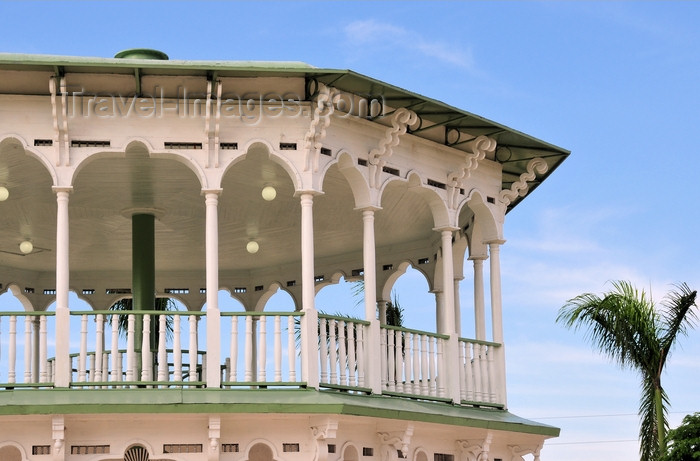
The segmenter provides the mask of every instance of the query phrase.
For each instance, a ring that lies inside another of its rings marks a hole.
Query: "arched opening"
[[[124,461],[149,461],[150,459],[148,451],[145,447],[139,445],[135,445],[127,449],[124,454]]]
[[[23,461],[22,452],[16,447],[11,445],[8,445],[0,447],[0,460],[5,461]]]
[[[344,448],[342,452],[342,461],[358,461],[359,459],[359,454],[357,448],[353,445],[349,445],[349,444],[344,447]]]
[[[362,307],[364,300],[363,296],[364,287],[362,282],[357,280],[348,281],[345,277],[340,276],[338,280],[330,283],[320,289],[316,295],[316,307],[318,311],[328,314],[346,316],[364,319],[364,308]]]
[[[274,454],[270,446],[265,443],[259,442],[251,446],[248,453],[247,461],[275,461]]]
[[[436,304],[435,295],[430,292],[430,288],[425,274],[408,263],[403,263],[395,274],[396,278],[390,278],[383,290],[384,295],[382,301],[391,302],[396,311],[395,315],[397,319],[395,325],[420,330],[435,331],[436,323],[431,324],[425,320],[435,318],[436,312]]]

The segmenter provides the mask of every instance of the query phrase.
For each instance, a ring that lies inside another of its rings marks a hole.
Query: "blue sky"
[[[700,246],[696,200],[700,155],[694,141],[700,127],[700,2],[415,2],[310,2],[306,3],[146,2],[1,2],[0,51],[109,57],[125,48],[148,47],[164,51],[174,59],[235,60],[300,60],[319,67],[348,68],[478,114],[572,151],[572,155],[548,180],[507,216],[502,254],[505,334],[508,360],[509,407],[514,413],[563,428],[561,437],[546,444],[542,460],[606,460],[627,461],[637,459],[637,376],[619,369],[592,352],[582,335],[568,331],[553,322],[558,309],[567,299],[586,291],[602,292],[610,279],[627,279],[652,292],[657,301],[678,281],[700,288]],[[687,412],[700,411],[700,330],[694,330],[674,353],[663,378],[672,403],[671,423],[676,426]],[[411,274],[401,281],[400,295],[412,321],[420,321],[421,309],[431,299],[413,296]],[[468,279],[460,289],[464,305],[472,298]]]

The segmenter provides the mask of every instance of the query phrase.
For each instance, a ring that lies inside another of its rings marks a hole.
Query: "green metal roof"
[[[144,413],[173,413],[182,414],[205,413],[238,413],[259,414],[263,413],[290,414],[332,414],[371,417],[508,431],[555,437],[561,432],[558,428],[521,418],[504,410],[458,406],[448,404],[372,395],[350,395],[332,391],[318,391],[310,389],[266,390],[183,389],[43,389],[39,390],[9,390],[0,392],[0,415]]]
[[[143,75],[171,75],[213,77],[260,77],[267,76],[290,77],[304,77],[307,82],[316,81],[349,93],[379,97],[392,109],[406,108],[415,112],[421,118],[421,126],[410,133],[420,136],[422,131],[437,127],[445,127],[445,144],[459,149],[461,142],[458,135],[455,140],[448,140],[447,132],[456,135],[461,132],[474,136],[485,135],[497,141],[496,160],[502,165],[503,173],[502,189],[509,189],[525,170],[530,159],[539,157],[545,160],[548,166],[547,172],[529,183],[528,195],[565,160],[571,152],[495,122],[447,104],[349,70],[317,68],[302,62],[238,61],[200,61],[180,60],[104,58],[0,53],[0,70],[24,70],[47,71],[62,75],[68,73],[103,73]],[[509,206],[510,211],[524,197],[518,197]]]

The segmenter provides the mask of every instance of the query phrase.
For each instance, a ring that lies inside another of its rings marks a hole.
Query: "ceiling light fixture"
[[[256,254],[259,250],[259,244],[255,241],[251,241],[246,244],[246,251],[251,254]]]
[[[267,185],[269,186],[265,186],[262,190],[262,195],[263,199],[267,201],[271,201],[275,199],[277,194],[276,189],[272,186]]]
[[[6,201],[9,196],[9,192],[7,188],[3,186],[0,186],[0,201]]]
[[[31,241],[27,240],[20,243],[19,246],[20,251],[24,254],[30,254],[33,250],[33,245]]]

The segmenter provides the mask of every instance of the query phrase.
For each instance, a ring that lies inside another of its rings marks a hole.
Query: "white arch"
[[[352,154],[345,150],[340,150],[336,157],[336,161],[327,163],[321,175],[321,185],[330,168],[334,165],[338,165],[338,170],[346,180],[352,191],[356,208],[364,208],[370,206],[378,206],[378,203],[373,203],[377,200],[372,200],[372,196],[370,187],[366,177],[357,167],[357,158]]]
[[[357,446],[357,445],[351,442],[346,442],[342,447],[340,451],[341,456],[340,461],[359,461],[362,452]],[[352,458],[346,458],[346,450],[349,449],[354,450],[356,456]]]
[[[124,147],[105,149],[87,156],[78,162],[70,172],[69,183],[72,186],[82,170],[87,166],[98,160],[116,158],[128,158],[132,153],[139,152],[144,148],[144,157],[158,159],[173,160],[183,165],[194,174],[199,182],[201,188],[208,188],[208,180],[205,173],[198,163],[184,153],[172,150],[160,151],[156,151],[147,140],[137,137],[129,139]]]
[[[0,149],[5,144],[12,145],[10,144],[18,143],[25,153],[25,154],[39,161],[50,176],[52,180],[52,186],[58,186],[58,177],[53,163],[32,146],[30,146],[22,136],[14,133],[6,134],[0,140]]]
[[[245,160],[255,147],[263,147],[270,160],[282,167],[286,172],[288,176],[291,180],[296,191],[301,190],[304,186],[301,176],[292,162],[286,157],[276,150],[266,139],[259,138],[255,138],[248,141],[242,149],[244,154],[236,157],[224,166],[221,177],[221,181],[232,167],[241,161]]]
[[[246,461],[249,461],[250,457],[250,452],[256,445],[261,444],[267,446],[270,450],[272,454],[273,460],[275,461],[279,460],[278,454],[273,443],[267,440],[268,439],[258,438],[250,442],[246,448],[245,453],[245,457]]]
[[[13,282],[13,283],[8,284],[7,289],[22,305],[25,311],[35,311],[34,307],[30,300],[24,295],[22,289],[18,285]]]
[[[347,280],[347,275],[342,271],[338,271],[333,273],[329,279],[319,283],[315,284],[315,292],[316,296],[323,288],[333,285],[336,285],[340,283],[340,279],[342,278]]]
[[[408,268],[411,267],[423,275],[430,290],[432,289],[430,278],[419,266],[409,260],[405,260],[400,263],[394,272],[391,273],[387,278],[381,291],[381,300],[387,301],[391,299],[391,292],[398,278],[405,274]]]
[[[412,170],[406,174],[406,179],[400,178],[391,178],[383,183],[380,191],[382,199],[389,184],[395,181],[399,181],[407,183],[410,191],[416,193],[423,198],[430,209],[433,219],[434,228],[454,227],[445,199],[436,191],[429,187],[426,187],[427,181],[419,172]]]
[[[26,452],[21,444],[18,443],[13,441],[6,441],[8,442],[4,442],[0,443],[0,452],[5,448],[15,448],[19,453],[20,457],[20,461],[24,461],[28,460]],[[6,461],[3,457],[2,461]]]

